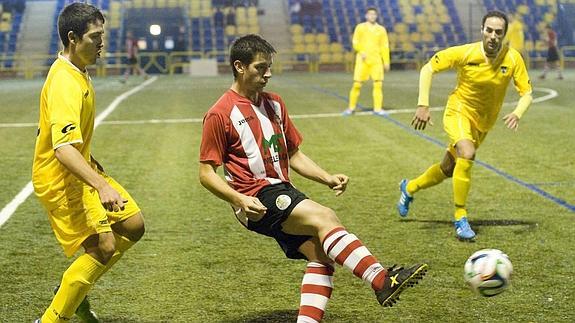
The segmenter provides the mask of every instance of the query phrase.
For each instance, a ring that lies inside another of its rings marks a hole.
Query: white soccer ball
[[[471,289],[482,296],[489,297],[497,295],[501,293],[508,288],[513,268],[508,256],[500,250],[494,249],[484,249],[476,252],[469,257],[466,262],[464,268],[464,279]]]

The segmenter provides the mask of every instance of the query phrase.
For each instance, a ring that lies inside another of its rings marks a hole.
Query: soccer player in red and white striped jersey
[[[231,204],[239,221],[250,230],[272,237],[276,240],[288,258],[308,260],[308,265],[302,282],[300,309],[297,322],[317,322],[321,321],[333,287],[332,278],[335,263],[347,268],[373,288],[380,304],[387,306],[392,306],[404,288],[412,285],[424,275],[427,269],[427,264],[418,264],[409,268],[384,268],[355,235],[347,232],[337,217],[334,211],[309,199],[290,184],[290,169],[307,178],[328,186],[339,196],[344,192],[348,183],[348,176],[341,174],[330,174],[317,165],[299,149],[303,138],[292,122],[280,95],[262,91],[271,77],[271,67],[275,50],[267,41],[256,35],[247,35],[237,39],[230,49],[230,62],[234,76],[233,84],[205,115],[200,151],[199,175],[201,184],[215,195]],[[215,172],[220,165],[224,167],[225,181]]]

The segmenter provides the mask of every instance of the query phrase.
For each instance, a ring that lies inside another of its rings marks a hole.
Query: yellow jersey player
[[[102,50],[105,19],[100,11],[93,6],[81,3],[73,3],[63,9],[58,18],[58,32],[65,48],[51,66],[41,93],[39,124],[33,163],[33,182],[35,193],[47,211],[49,220],[56,237],[69,258],[81,247],[86,251],[74,261],[63,274],[62,280],[50,305],[37,323],[68,322],[75,313],[85,322],[98,322],[95,314],[90,310],[86,295],[94,284],[144,233],[143,217],[135,201],[115,180],[105,174],[101,166],[91,155],[90,146],[94,127],[95,105],[94,91],[86,67],[95,63]]]
[[[506,34],[506,39],[509,46],[517,50],[522,56],[524,60],[527,67],[529,67],[529,55],[525,52],[524,30],[524,26],[521,20],[521,15],[517,13],[509,16],[510,19],[507,33]]]
[[[388,36],[385,27],[377,23],[378,13],[377,9],[373,7],[369,7],[366,11],[366,22],[358,24],[355,28],[352,41],[354,50],[357,52],[356,56],[354,74],[354,82],[350,91],[348,108],[343,113],[343,115],[352,115],[356,108],[362,83],[366,81],[371,77],[373,81],[373,113],[377,115],[384,115],[383,104],[383,90],[384,70],[388,71],[390,67],[390,57]]]
[[[516,89],[521,97],[514,111],[502,117],[508,129],[517,130],[519,121],[530,105],[532,101],[530,80],[521,55],[515,49],[501,45],[507,29],[507,18],[504,13],[497,11],[490,11],[482,18],[482,41],[449,48],[436,53],[422,69],[420,74],[418,107],[412,122],[415,129],[423,130],[430,121],[429,102],[432,74],[455,68],[458,74],[458,83],[454,91],[450,94],[443,117],[444,128],[450,140],[448,148],[442,162],[433,165],[417,178],[410,180],[403,179],[400,184],[401,197],[397,205],[400,216],[406,217],[414,194],[418,191],[438,184],[448,177],[452,176],[455,212],[455,227],[457,237],[462,240],[470,240],[476,237],[468,222],[466,205],[471,179],[471,173],[476,151],[496,121],[506,93],[509,82],[513,80]]]

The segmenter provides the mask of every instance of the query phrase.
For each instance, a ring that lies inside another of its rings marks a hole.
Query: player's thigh
[[[326,231],[341,225],[341,224],[334,211],[310,199],[306,199],[298,204],[283,223],[282,225],[283,231],[289,234],[317,236],[318,232]]]
[[[112,226],[113,230],[119,234],[124,236],[133,241],[137,241],[144,233],[145,228],[144,223],[144,219],[142,215],[141,210],[135,200],[125,188],[111,177],[103,173],[105,179],[120,195],[123,199],[128,201],[124,205],[124,209],[117,212],[107,211],[107,216]]]
[[[361,58],[357,58],[356,61],[354,71],[354,81],[359,82],[363,82],[368,80],[370,75],[369,65],[364,62]]]
[[[333,264],[333,261],[326,255],[319,238],[313,237],[303,243],[297,250],[306,257],[308,261],[312,261],[319,262],[325,264]]]
[[[374,82],[380,81],[381,83],[384,79],[384,69],[383,64],[374,64],[369,67],[369,72],[370,76]]]

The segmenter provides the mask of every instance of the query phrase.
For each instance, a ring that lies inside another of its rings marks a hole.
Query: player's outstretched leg
[[[391,306],[397,301],[400,293],[407,287],[411,287],[424,276],[427,269],[427,264],[419,264],[406,269],[393,267],[387,271],[354,234],[349,233],[342,227],[338,227],[329,232],[324,238],[323,243],[323,247],[326,254],[335,262],[352,271],[354,275],[360,278],[370,285],[374,290],[379,303],[384,307]]]

